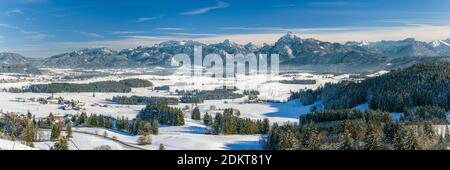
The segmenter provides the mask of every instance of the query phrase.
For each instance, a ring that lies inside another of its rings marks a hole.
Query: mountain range
[[[193,56],[194,46],[202,46],[203,50],[203,54],[216,53],[225,57],[225,53],[234,54],[240,53],[245,54],[251,53],[276,54],[280,54],[280,63],[288,68],[335,72],[344,71],[367,71],[385,69],[408,66],[417,62],[443,60],[449,60],[450,56],[450,39],[430,42],[418,41],[412,38],[397,41],[357,42],[352,41],[344,44],[328,42],[309,38],[307,39],[301,38],[289,32],[285,35],[281,37],[273,45],[266,44],[259,46],[250,43],[243,45],[235,43],[229,40],[214,44],[206,44],[190,40],[186,41],[169,41],[154,45],[150,47],[140,47],[118,51],[105,48],[88,48],[39,59],[25,57],[19,54],[9,53],[0,53],[0,64],[1,68],[19,66],[24,66],[38,68],[42,67],[59,68],[112,68],[135,67],[158,66],[170,66],[173,54],[184,53]]]

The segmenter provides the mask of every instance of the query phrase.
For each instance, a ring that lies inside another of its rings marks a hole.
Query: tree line
[[[394,70],[389,73],[376,77],[366,79],[360,82],[349,81],[345,81],[337,83],[327,83],[325,86],[313,91],[309,90],[292,94],[291,99],[299,99],[304,103],[309,104],[318,99],[322,100],[326,109],[345,109],[354,107],[360,104],[368,103],[370,109],[394,112],[401,112],[416,106],[437,106],[449,110],[450,108],[450,91],[448,87],[450,87],[450,62],[436,62],[432,63],[422,63],[406,68]]]
[[[146,87],[154,86],[150,81],[138,79],[124,79],[126,80],[114,81],[104,81],[88,83],[84,84],[70,83],[60,83],[40,84],[30,85],[29,87],[20,89],[18,88],[10,88],[8,92],[16,92],[14,93],[22,92],[45,93],[50,93],[73,92],[108,92],[127,93],[131,92],[131,88]]]
[[[283,125],[273,124],[265,140],[265,145],[268,149],[285,150],[410,150],[431,149],[444,150],[450,148],[450,132],[447,125],[445,127],[444,134],[438,135],[435,128],[438,124],[430,120],[425,120],[413,122],[401,121],[397,122],[385,112],[369,110],[364,112],[349,110],[328,110],[324,111],[319,111],[312,113],[300,117],[300,124],[287,124]]]
[[[134,96],[114,96],[112,100],[114,102],[119,104],[132,105],[149,105],[162,104],[177,105],[179,101],[178,102],[179,99],[178,98],[170,97],[154,97],[140,96],[136,96],[132,95]]]

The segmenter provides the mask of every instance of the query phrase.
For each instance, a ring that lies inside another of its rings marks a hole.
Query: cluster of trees
[[[432,121],[424,121],[411,123],[407,122],[396,122],[384,112],[378,111],[354,112],[350,113],[350,110],[329,110],[327,111],[319,111],[317,115],[301,116],[301,124],[289,124],[283,125],[273,124],[265,140],[265,144],[269,149],[292,150],[384,150],[408,150],[431,149],[437,149],[441,150],[450,148],[450,132],[445,125],[445,134],[438,135],[435,129],[435,126]]]
[[[146,80],[134,79],[125,79],[127,80],[115,81],[105,81],[89,83],[85,84],[65,83],[61,83],[41,84],[32,85],[29,87],[21,90],[17,89],[10,89],[10,92],[22,92],[45,93],[49,93],[72,92],[111,92],[126,93],[131,92],[131,88],[140,87],[149,87],[153,85],[152,83]]]
[[[412,122],[431,121],[435,121],[435,123],[443,123],[447,122],[446,115],[446,110],[443,108],[436,106],[419,106],[412,110],[408,109],[404,111],[404,114],[402,120],[408,122]]]
[[[254,100],[258,98],[258,95],[260,95],[260,92],[256,90],[244,90],[243,93],[243,95],[248,96],[249,101],[250,100]]]
[[[166,104],[155,104],[153,105],[148,105],[143,109],[140,112],[137,116],[137,119],[140,119],[145,121],[149,121],[156,120],[160,123],[166,125],[179,126],[184,125],[185,121],[184,120],[184,115],[180,108],[171,107]]]
[[[5,114],[0,120],[0,131],[3,137],[8,139],[11,140],[16,140],[16,139],[24,141],[25,144],[29,146],[33,147],[33,142],[36,141],[40,140],[41,136],[39,132],[39,129],[34,117],[28,111],[28,114],[24,117],[14,114]]]
[[[114,102],[119,104],[132,105],[146,105],[163,104],[176,105],[178,104],[178,100],[177,98],[169,97],[158,97],[134,96],[129,96],[131,97],[125,96],[114,96],[112,100]]]
[[[160,86],[154,87],[154,90],[166,90],[166,91],[170,90],[170,86],[168,85],[162,85],[164,86]]]
[[[447,110],[450,109],[450,92],[447,87],[450,87],[450,62],[437,62],[435,63],[426,63],[418,64],[408,68],[394,70],[391,72],[377,77],[369,78],[361,82],[348,81],[344,81],[337,83],[327,83],[324,87],[320,87],[315,90],[309,90],[292,93],[290,99],[299,99],[303,104],[308,105],[313,103],[318,100],[322,100],[326,109],[345,109],[352,108],[360,104],[367,103],[371,109],[395,112],[402,112],[409,108],[416,106],[437,106]]]
[[[269,121],[267,118],[262,121],[260,120],[253,120],[249,118],[240,118],[239,115],[240,115],[239,111],[231,108],[224,110],[223,114],[217,113],[214,118],[211,125],[212,129],[212,134],[217,135],[222,134],[226,135],[239,134],[266,134],[269,130],[270,126]],[[208,120],[209,125],[210,120]],[[206,125],[206,120],[205,123]]]
[[[235,93],[236,89],[227,89],[223,88],[225,89],[204,90],[200,91],[201,90],[185,91],[177,91],[179,95],[181,95],[180,101],[184,103],[201,103],[205,100],[213,100],[232,99],[241,98],[245,96],[243,94]]]
[[[320,95],[320,90],[313,90],[309,89],[307,90],[303,90],[296,92],[291,92],[291,94],[289,98],[289,100],[292,100],[299,99],[302,104],[305,105],[309,105],[313,104],[319,99]]]
[[[80,115],[76,115],[72,116],[72,121],[75,126],[92,127],[98,127],[116,130],[129,133],[135,135],[153,134],[156,135],[159,133],[158,125],[158,121],[155,119],[148,120],[136,119],[129,120],[128,118],[124,116],[115,118],[108,116],[92,114],[88,115],[85,113],[81,113]]]
[[[326,84],[320,91],[320,95],[326,108],[335,109],[351,108],[360,104],[368,102],[370,108],[375,110],[380,109],[385,111],[398,112],[404,111],[407,108],[411,108],[414,106],[438,106],[448,110],[450,109],[450,90],[447,89],[450,87],[450,62],[438,62],[434,63],[426,63],[418,64],[408,68],[394,70],[389,73],[376,77],[367,79],[359,83],[353,82],[343,82],[335,84]]]
[[[320,110],[310,113],[304,114],[299,117],[299,124],[303,125],[306,124],[328,122],[330,122],[348,120],[355,120],[362,119],[368,121],[381,121],[383,122],[392,119],[390,113],[386,112],[377,111],[369,110],[365,111],[361,111],[353,109],[342,109],[338,110]]]
[[[310,79],[307,79],[303,80],[280,80],[280,83],[285,84],[303,84],[307,85],[312,84],[316,84],[316,80]]]

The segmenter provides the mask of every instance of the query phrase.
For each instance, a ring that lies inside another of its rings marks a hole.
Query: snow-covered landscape
[[[2,74],[0,89],[4,89],[0,94],[0,112],[26,115],[29,111],[36,118],[46,118],[51,113],[56,116],[73,115],[78,115],[82,113],[95,114],[114,117],[126,117],[132,120],[146,105],[128,105],[118,104],[111,101],[114,96],[132,96],[181,97],[174,91],[181,90],[211,90],[222,86],[221,80],[201,77],[190,79],[191,83],[178,81],[187,80],[183,77],[174,75],[163,76],[152,74],[143,74],[141,70],[128,69],[118,70],[108,70],[119,74],[110,76],[81,80],[65,80],[61,77],[77,74],[76,70],[64,69],[46,69],[47,75],[20,75]],[[158,149],[159,144],[163,144],[168,149],[198,149],[202,150],[231,149],[263,149],[261,142],[262,135],[212,135],[206,133],[208,128],[201,121],[191,120],[189,112],[185,112],[186,125],[180,126],[160,126],[160,134],[152,136],[152,145],[138,146],[136,142],[139,136],[111,130],[94,128],[74,128],[74,134],[69,144],[69,149],[92,149],[106,143],[113,149]],[[314,89],[327,83],[334,83],[349,78],[349,75],[343,75],[300,73],[292,73],[278,76],[270,82],[264,82],[250,90],[258,90],[261,102],[249,102],[246,97],[236,99],[208,100],[200,104],[181,103],[171,106],[180,108],[189,107],[199,107],[202,117],[207,112],[213,116],[227,108],[239,109],[241,117],[257,120],[268,118],[270,122],[283,124],[298,122],[299,115],[310,112],[312,105],[303,106],[298,100],[287,101],[291,91],[297,91],[301,89]],[[30,92],[18,93],[9,93],[6,89],[27,87],[34,84],[63,83],[86,83],[102,81],[126,79],[127,78],[136,78],[151,81],[155,87],[165,85],[170,86],[170,90],[155,90],[151,87],[147,88],[133,88],[130,93],[105,93],[97,92],[94,97],[92,92],[68,93],[34,93]],[[63,110],[64,104],[41,103],[33,100],[39,98],[47,98],[51,97],[84,103],[83,110]],[[305,79],[316,80],[316,84],[283,84],[278,80],[291,80],[294,79]],[[46,142],[35,142],[35,149],[50,149],[55,142],[48,141]],[[105,130],[110,137],[115,136],[118,141],[135,146],[130,147],[102,136]],[[240,85],[247,85],[243,81],[253,82],[260,78],[250,77],[240,78]],[[121,74],[139,73],[141,75],[123,76]],[[320,102],[313,105],[320,106]],[[92,134],[78,133],[87,132]],[[101,72],[105,70],[95,70]],[[151,72],[150,68],[147,72]]]

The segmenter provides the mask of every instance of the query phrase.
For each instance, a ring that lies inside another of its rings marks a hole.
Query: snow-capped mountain
[[[313,39],[303,39],[291,33],[287,33],[287,34],[283,36],[271,47],[267,46],[261,50],[261,53],[274,54],[280,54],[280,62],[283,63],[293,65],[327,64],[336,64],[345,63],[354,64],[358,63],[363,64],[363,63],[382,62],[383,56],[376,54],[352,48],[348,46],[337,43],[326,42]]]
[[[0,64],[8,65],[13,64],[28,64],[30,61],[31,60],[19,54],[13,53],[0,53]]]
[[[46,58],[40,63],[41,66],[48,67],[64,67],[62,68],[69,67],[75,68],[86,67],[114,67],[127,66],[129,65],[127,56],[121,55],[116,51],[106,48],[86,48],[80,50],[68,53],[65,53]]]
[[[242,45],[229,40],[213,44],[206,44],[191,40],[175,41],[168,41],[148,47],[139,46],[139,47],[117,51],[106,48],[88,48],[61,54],[42,59],[38,61],[15,54],[5,53],[0,53],[0,63],[24,64],[29,64],[40,67],[85,68],[133,67],[158,66],[169,66],[172,62],[172,58],[174,54],[184,53],[193,57],[194,51],[194,46],[201,46],[203,51],[203,55],[213,53],[219,54],[223,57],[226,53],[231,54],[235,54],[239,53],[246,54],[250,53],[275,54],[280,54],[280,63],[293,66],[316,65],[329,65],[358,66],[362,67],[369,66],[381,67],[395,65],[395,62],[401,62],[403,66],[420,60],[435,60],[436,58],[450,56],[450,39],[446,40],[440,40],[429,43],[415,40],[411,38],[397,41],[383,41],[371,42],[363,41],[359,42],[351,41],[344,44],[328,42],[309,38],[301,38],[289,32],[281,37],[273,44],[265,44],[258,46],[251,43]]]
[[[437,40],[430,43],[430,44],[439,54],[444,55],[449,55],[450,53],[450,39],[446,39],[448,40]]]
[[[37,60],[32,58],[28,58],[16,53],[0,53],[0,72],[4,72],[25,73],[39,73],[39,72],[34,66]]]
[[[434,41],[429,43],[421,41],[418,41],[412,38],[407,38],[407,39],[396,41],[388,41],[366,42],[350,42],[346,43],[346,45],[355,49],[365,50],[373,53],[377,53],[394,58],[407,57],[429,57],[446,56],[450,56],[450,51],[448,51],[448,47],[449,47],[447,42],[443,40]]]

